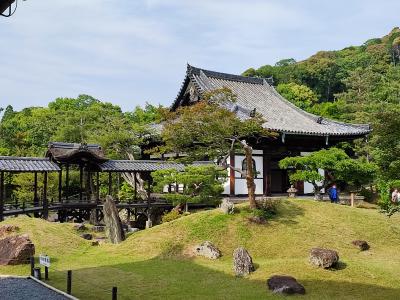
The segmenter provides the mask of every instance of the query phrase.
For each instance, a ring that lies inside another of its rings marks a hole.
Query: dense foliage
[[[330,148],[311,153],[312,154],[306,156],[288,157],[280,161],[279,166],[290,171],[289,176],[291,182],[304,181],[310,182],[313,186],[315,195],[317,198],[321,190],[338,181],[342,181],[353,186],[353,188],[359,188],[364,185],[372,182],[377,170],[376,166],[372,163],[367,162],[361,159],[356,160],[349,157],[344,150],[336,148]],[[324,170],[327,174],[321,174],[320,170]]]
[[[152,176],[155,183],[154,190],[158,192],[163,192],[167,186],[182,186],[182,193],[175,188],[175,192],[166,194],[163,196],[175,205],[185,204],[189,202],[194,203],[203,203],[214,204],[218,203],[222,196],[223,188],[223,184],[226,180],[227,172],[213,165],[206,165],[204,166],[187,166],[184,171],[177,171],[176,169],[160,170],[153,172]]]
[[[363,140],[357,141],[353,145],[356,155],[376,163],[379,167],[376,179],[379,188],[386,182],[400,180],[400,151],[399,117],[400,111],[400,30],[397,26],[385,37],[371,39],[359,46],[353,46],[337,51],[322,51],[303,61],[297,62],[293,59],[285,59],[278,62],[273,66],[267,64],[257,69],[251,68],[245,71],[244,75],[268,78],[272,76],[277,90],[287,99],[296,105],[310,112],[321,116],[338,120],[356,123],[368,123],[372,125],[373,131],[367,142]]]
[[[0,125],[0,155],[21,156],[34,156],[43,157],[50,141],[100,144],[103,148],[107,157],[112,158],[118,158],[139,157],[140,153],[139,145],[146,143],[148,135],[153,133],[148,124],[158,120],[160,116],[160,108],[147,104],[144,108],[138,107],[132,112],[122,112],[120,107],[107,102],[103,102],[87,95],[80,95],[76,98],[59,98],[49,103],[47,107],[29,107],[19,111],[14,111],[13,107],[9,105],[4,110]],[[23,202],[31,201],[33,197],[33,174],[17,174],[15,175],[7,175],[6,180],[7,186],[14,186],[12,196]],[[58,193],[57,189],[58,177],[54,174],[49,174],[48,194],[50,198],[57,198]],[[70,192],[78,191],[79,184],[78,171],[73,169],[70,173]],[[128,198],[132,192],[127,186],[122,186],[121,193],[122,198]],[[100,192],[101,195],[105,194],[106,178],[102,175],[100,180],[104,187]],[[38,195],[42,194],[42,175],[39,174]]]
[[[164,128],[162,132],[163,145],[154,150],[161,153],[178,153],[187,155],[182,159],[191,161],[208,159],[218,161],[220,166],[224,168],[230,168],[241,174],[246,180],[250,205],[253,209],[256,206],[255,197],[254,170],[252,160],[252,147],[250,141],[254,141],[258,139],[270,137],[272,134],[262,127],[264,121],[260,115],[256,114],[252,117],[245,120],[240,119],[234,112],[226,108],[225,104],[237,101],[235,96],[228,88],[222,88],[211,92],[205,95],[204,100],[190,106],[181,107],[176,111],[167,113],[165,117]],[[243,170],[229,165],[227,161],[228,157],[235,150],[244,152],[247,162],[247,170]]]

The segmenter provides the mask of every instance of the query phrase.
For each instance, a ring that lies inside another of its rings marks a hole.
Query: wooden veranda
[[[141,214],[149,218],[153,209],[171,210],[173,206],[163,199],[161,195],[151,194],[152,181],[151,172],[163,169],[173,169],[183,170],[185,166],[179,163],[160,161],[136,160],[109,160],[105,158],[101,147],[96,145],[58,143],[50,143],[46,158],[10,157],[0,157],[0,220],[7,216],[14,216],[25,214],[48,219],[50,211],[57,213],[59,222],[63,222],[69,219],[74,219],[78,221],[87,220],[94,217],[97,223],[102,219],[103,200],[100,194],[101,185],[100,174],[108,173],[107,194],[112,194],[113,180],[116,173],[119,187],[120,174],[127,173],[132,174],[134,179],[134,193],[132,199],[123,202],[116,199],[118,209],[127,211],[128,219],[132,216],[136,217]],[[5,175],[16,173],[33,173],[33,190],[32,201],[21,202],[17,199],[11,200],[5,188]],[[57,197],[49,199],[48,194],[48,176],[49,172],[57,172]],[[70,170],[77,170],[79,174],[79,186],[78,193],[71,189],[70,178]],[[145,182],[146,197],[138,197],[138,178]],[[38,173],[43,175],[42,194],[38,194]],[[195,208],[200,205],[190,205]]]

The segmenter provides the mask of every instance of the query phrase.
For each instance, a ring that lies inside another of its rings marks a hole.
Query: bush
[[[172,221],[177,219],[181,217],[182,215],[178,210],[174,209],[169,212],[165,212],[162,217],[162,223],[164,223]]]
[[[359,194],[364,197],[365,201],[370,202],[372,202],[374,199],[375,194],[374,193],[372,190],[364,188],[362,188]]]
[[[268,198],[264,198],[260,201],[257,201],[257,205],[258,209],[263,211],[263,214],[267,217],[265,218],[270,218],[275,215],[277,214],[278,208],[281,202],[281,199],[274,199]]]

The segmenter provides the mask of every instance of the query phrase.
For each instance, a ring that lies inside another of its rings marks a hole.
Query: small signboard
[[[42,265],[46,267],[50,267],[50,257],[46,255],[42,254],[40,255],[39,256],[39,263]]]

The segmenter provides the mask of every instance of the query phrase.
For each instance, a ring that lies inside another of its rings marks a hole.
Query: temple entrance
[[[279,160],[272,160],[271,163],[271,167],[270,171],[271,175],[271,181],[270,192],[278,194],[285,193],[290,186],[287,170],[283,170],[279,168],[279,163],[278,165]]]

